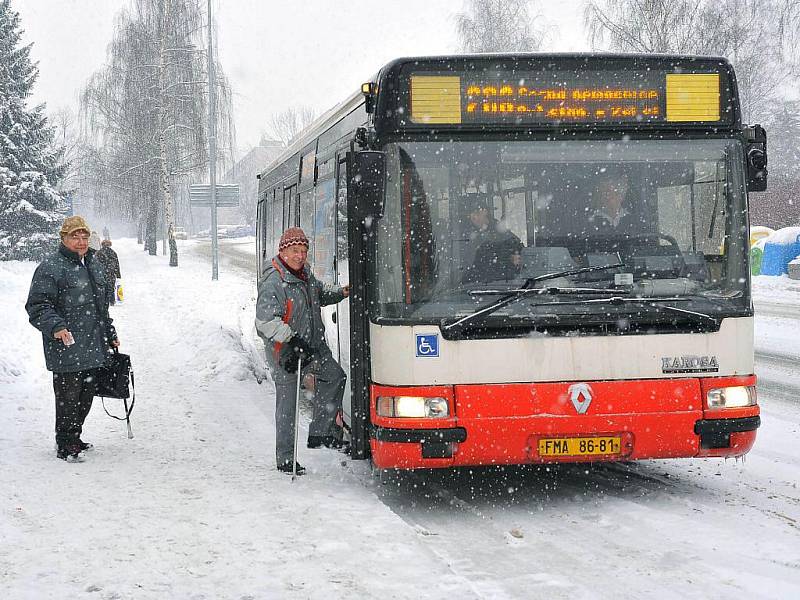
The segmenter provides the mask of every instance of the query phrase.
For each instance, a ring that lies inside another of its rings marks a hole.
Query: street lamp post
[[[209,176],[211,203],[211,229],[212,251],[212,280],[218,280],[218,248],[217,225],[216,180],[216,103],[212,26],[212,13],[211,8],[212,0],[208,0],[208,68],[209,90],[208,128],[209,146]]]

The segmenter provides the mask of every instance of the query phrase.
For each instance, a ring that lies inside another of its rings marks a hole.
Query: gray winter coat
[[[30,323],[42,332],[43,343],[47,369],[56,373],[75,372],[98,367],[104,364],[111,341],[118,339],[108,312],[107,297],[107,285],[102,264],[94,257],[95,250],[89,249],[81,265],[78,254],[61,245],[58,251],[45,259],[35,270],[25,308],[28,313]],[[54,332],[67,328],[76,342],[68,347],[62,341],[53,337]]]
[[[255,323],[258,334],[264,341],[267,347],[267,354],[273,369],[277,361],[282,344],[296,335],[300,336],[318,353],[330,351],[325,342],[325,330],[321,315],[321,306],[334,304],[344,299],[342,287],[319,282],[307,267],[303,269],[309,280],[305,282],[294,275],[275,257],[265,277],[259,287]]]

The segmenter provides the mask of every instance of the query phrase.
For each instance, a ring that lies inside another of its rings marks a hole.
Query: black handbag
[[[121,353],[115,348],[113,352],[109,355],[104,365],[96,370],[96,396],[100,396],[106,414],[114,419],[127,421],[128,437],[133,438],[130,422],[130,416],[135,404],[135,392],[134,375],[129,355]],[[125,416],[121,417],[109,413],[105,406],[104,398],[115,398],[124,400]],[[131,391],[133,391],[132,401],[129,408],[127,399],[131,397]]]
[[[130,383],[131,365],[130,356],[119,352],[115,351],[109,355],[104,365],[97,370],[97,387],[96,396],[112,398],[125,399],[130,398]]]

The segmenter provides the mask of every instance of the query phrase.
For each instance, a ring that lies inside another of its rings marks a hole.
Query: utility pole
[[[211,8],[212,0],[208,0],[208,67],[209,89],[208,131],[209,145],[209,176],[211,203],[211,229],[212,251],[212,281],[218,280],[218,248],[217,225],[216,178],[216,102],[213,45],[212,40],[212,13]]]

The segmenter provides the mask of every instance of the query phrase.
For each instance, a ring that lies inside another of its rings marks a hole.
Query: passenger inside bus
[[[490,213],[489,200],[485,194],[470,194],[466,202],[470,229],[463,259],[464,270],[461,283],[483,282],[513,279],[518,276],[522,265],[521,252],[523,244],[515,234],[503,226]]]

